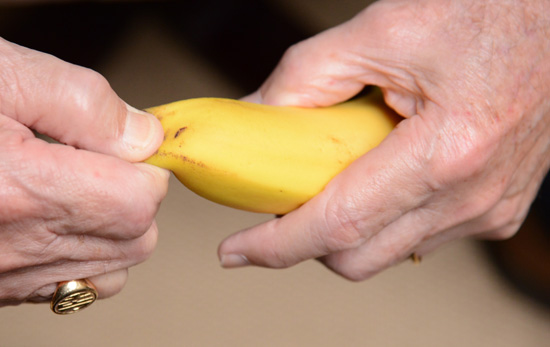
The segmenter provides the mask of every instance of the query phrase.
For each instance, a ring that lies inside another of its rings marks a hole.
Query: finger
[[[419,256],[426,255],[444,244],[456,239],[463,238],[487,230],[489,226],[489,217],[486,221],[480,219],[445,229],[445,217],[441,218],[438,212],[423,208],[412,210],[384,228],[359,247],[327,255],[318,259],[322,263],[328,268],[338,274],[352,281],[362,281],[371,277],[384,270],[409,258],[413,253]]]
[[[40,229],[53,236],[71,234],[83,234],[115,239],[138,237],[148,230],[161,202],[167,191],[169,173],[165,170],[143,163],[131,164],[113,157],[56,144],[50,144],[35,138],[30,138],[18,144],[14,144],[12,149],[2,154],[2,166],[11,169],[2,176],[9,184],[11,189],[3,193],[2,213],[10,218],[21,217],[14,226],[27,233],[31,230]],[[34,221],[39,217],[45,219],[38,225]]]
[[[98,298],[103,299],[111,297],[117,294],[122,290],[126,283],[128,278],[128,269],[121,269],[112,272],[100,275],[95,276],[87,278],[92,282],[96,288],[98,292]]]
[[[476,217],[468,221],[459,220],[454,224],[455,217],[445,214],[439,207],[445,203],[437,199],[431,202],[412,209],[393,222],[387,225],[365,243],[356,248],[330,254],[319,259],[328,268],[348,279],[355,281],[361,281],[371,277],[381,271],[401,262],[413,253],[421,256],[429,253],[444,244],[454,240],[490,231],[497,231],[510,230],[510,225],[518,226],[518,204],[516,199],[501,201],[489,211],[480,210]]]
[[[419,255],[424,254],[418,248],[425,238],[433,234],[436,229],[436,225],[444,225],[444,222],[434,220],[437,215],[428,209],[422,208],[418,209],[412,209],[399,218],[383,227],[380,231],[371,237],[368,241],[356,248],[327,255],[318,259],[323,264],[336,273],[352,281],[361,281],[371,277],[383,270],[406,259],[414,252]]]
[[[488,212],[480,210],[479,216],[444,229],[445,222],[437,220],[438,213],[431,212],[421,208],[411,211],[395,222],[389,225],[363,245],[357,248],[325,256],[319,260],[331,270],[349,279],[358,281],[366,279],[383,270],[409,257],[413,252],[419,255],[425,255],[447,243],[457,239],[473,236],[477,238],[501,239],[510,237],[516,233],[522,224],[539,185],[538,180],[534,180],[520,193],[499,200]]]
[[[52,56],[24,48],[0,39],[0,62],[3,67],[0,78],[0,113],[8,116],[39,132],[47,135],[65,144],[94,151],[117,156],[129,161],[141,161],[150,156],[158,147],[162,141],[163,133],[160,123],[154,116],[130,107],[120,99],[101,75],[93,71],[64,62]]]
[[[148,259],[155,249],[158,238],[158,226],[154,221],[150,228],[139,237],[128,239],[111,240],[90,236],[68,235],[60,237],[56,241],[58,251],[56,256],[45,254],[42,258],[44,264],[56,264],[59,262],[69,262],[78,265],[79,263],[81,268],[75,267],[75,271],[86,271],[80,275],[88,277],[114,271],[123,268],[128,268],[138,264]]]
[[[240,232],[227,238],[220,246],[218,252],[223,267],[232,267],[250,264],[277,268],[290,266],[304,260],[358,247],[376,234],[385,226],[396,220],[410,209],[422,203],[430,190],[420,181],[411,164],[415,157],[402,150],[400,137],[407,133],[404,125],[399,127],[404,129],[395,131],[376,148],[352,164],[329,183],[325,190],[298,209],[283,217]],[[394,165],[388,166],[384,160],[390,153],[395,156]],[[387,192],[388,183],[393,188]]]
[[[0,143],[10,147],[13,143],[17,144],[27,139],[35,137],[32,131],[15,120],[0,113]]]
[[[97,291],[98,295],[98,299],[103,299],[111,297],[119,293],[125,285],[128,277],[128,269],[122,269],[100,275],[89,277],[88,280],[93,284]],[[18,300],[19,303],[24,301],[37,303],[50,302],[51,299],[59,283],[51,283],[40,288],[30,294],[24,299]]]
[[[58,283],[75,279],[89,278],[96,287],[101,298],[109,297],[119,292],[122,288],[126,280],[126,269],[145,261],[153,252],[158,234],[158,230],[155,223],[148,232],[140,238],[131,240],[123,240],[116,242],[108,242],[104,240],[88,238],[78,240],[69,237],[55,246],[59,248],[61,256],[53,258],[46,252],[38,265],[18,268],[14,270],[0,273],[0,298],[10,298],[8,299],[0,299],[0,306],[19,303],[27,301],[36,302],[42,302],[49,301]]]

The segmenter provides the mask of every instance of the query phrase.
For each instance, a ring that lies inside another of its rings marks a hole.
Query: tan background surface
[[[54,316],[46,305],[25,305],[0,309],[0,346],[501,346],[548,346],[550,342],[550,313],[511,288],[497,275],[480,246],[472,241],[456,242],[426,257],[420,266],[404,263],[370,280],[360,283],[351,283],[336,276],[312,260],[288,270],[245,269],[223,270],[218,265],[216,249],[219,242],[234,231],[267,220],[270,216],[242,212],[219,206],[195,196],[173,179],[170,191],[157,218],[160,230],[158,248],[149,261],[132,269],[125,290],[114,298],[96,303],[89,309],[73,316]],[[163,23],[153,18],[136,18],[128,28],[126,36],[98,70],[105,75],[122,98],[137,107],[144,107],[172,100],[200,96],[240,97],[230,81],[218,75],[191,50],[181,50],[182,41],[166,34]],[[364,5],[359,1],[287,1],[276,2],[293,10],[294,15],[316,31],[345,20]]]

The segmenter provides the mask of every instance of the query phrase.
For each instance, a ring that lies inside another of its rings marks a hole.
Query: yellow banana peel
[[[186,187],[205,198],[224,205],[249,211],[276,214],[285,214],[297,208],[323,190],[327,183],[352,162],[376,146],[392,131],[400,118],[384,104],[380,93],[376,92],[364,97],[325,108],[309,108],[269,106],[228,99],[214,98],[204,98],[190,99],[150,108],[146,111],[158,117],[165,131],[165,139],[156,153],[146,160],[147,163],[171,170]]]

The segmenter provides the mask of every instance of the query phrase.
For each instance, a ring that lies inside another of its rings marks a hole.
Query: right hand
[[[246,100],[265,104],[307,107],[327,106],[347,100],[369,84],[382,88],[386,103],[405,118],[379,146],[358,159],[330,182],[322,192],[299,208],[282,217],[242,231],[226,239],[219,247],[219,257],[224,268],[252,265],[274,268],[288,267],[309,259],[317,259],[333,271],[351,280],[364,280],[413,255],[423,255],[452,240],[468,237],[503,239],[514,235],[523,222],[539,187],[550,166],[550,64],[550,46],[548,38],[550,3],[546,0],[519,1],[425,0],[421,1],[385,0],[376,2],[349,21],[298,44],[289,49],[263,86]]]
[[[49,301],[58,282],[89,277],[96,286],[101,299],[119,292],[127,279],[127,268],[146,260],[156,244],[157,230],[154,217],[167,191],[169,172],[140,162],[150,156],[161,144],[163,137],[162,127],[155,117],[127,106],[115,93],[104,78],[96,72],[66,63],[49,55],[27,49],[0,39],[0,306],[25,302]],[[31,129],[49,136],[64,144],[52,144],[36,138]]]

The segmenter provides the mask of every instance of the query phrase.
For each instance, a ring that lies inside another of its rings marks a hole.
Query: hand
[[[28,301],[42,301],[49,300],[58,282],[89,277],[97,287],[100,297],[108,297],[118,292],[126,282],[127,268],[147,259],[156,243],[157,228],[153,220],[161,200],[166,195],[168,172],[145,164],[131,164],[149,157],[162,142],[163,130],[155,117],[127,106],[114,92],[103,77],[92,71],[63,62],[51,56],[27,49],[0,39],[0,306]],[[48,143],[35,137],[30,129],[43,133],[68,145]]]
[[[223,267],[233,267],[251,264],[275,268],[287,267],[308,259],[317,258],[329,268],[351,280],[362,280],[409,257],[413,252],[422,255],[451,240],[468,236],[496,239],[508,238],[518,230],[550,165],[550,39],[550,3],[546,1],[493,1],[381,0],[367,8],[350,21],[291,47],[261,89],[246,99],[252,101],[276,105],[294,105],[308,107],[327,106],[350,98],[368,85],[376,85],[382,88],[386,102],[405,118],[379,146],[362,157],[331,181],[323,192],[297,210],[283,217],[235,234],[220,244],[219,253]]]

